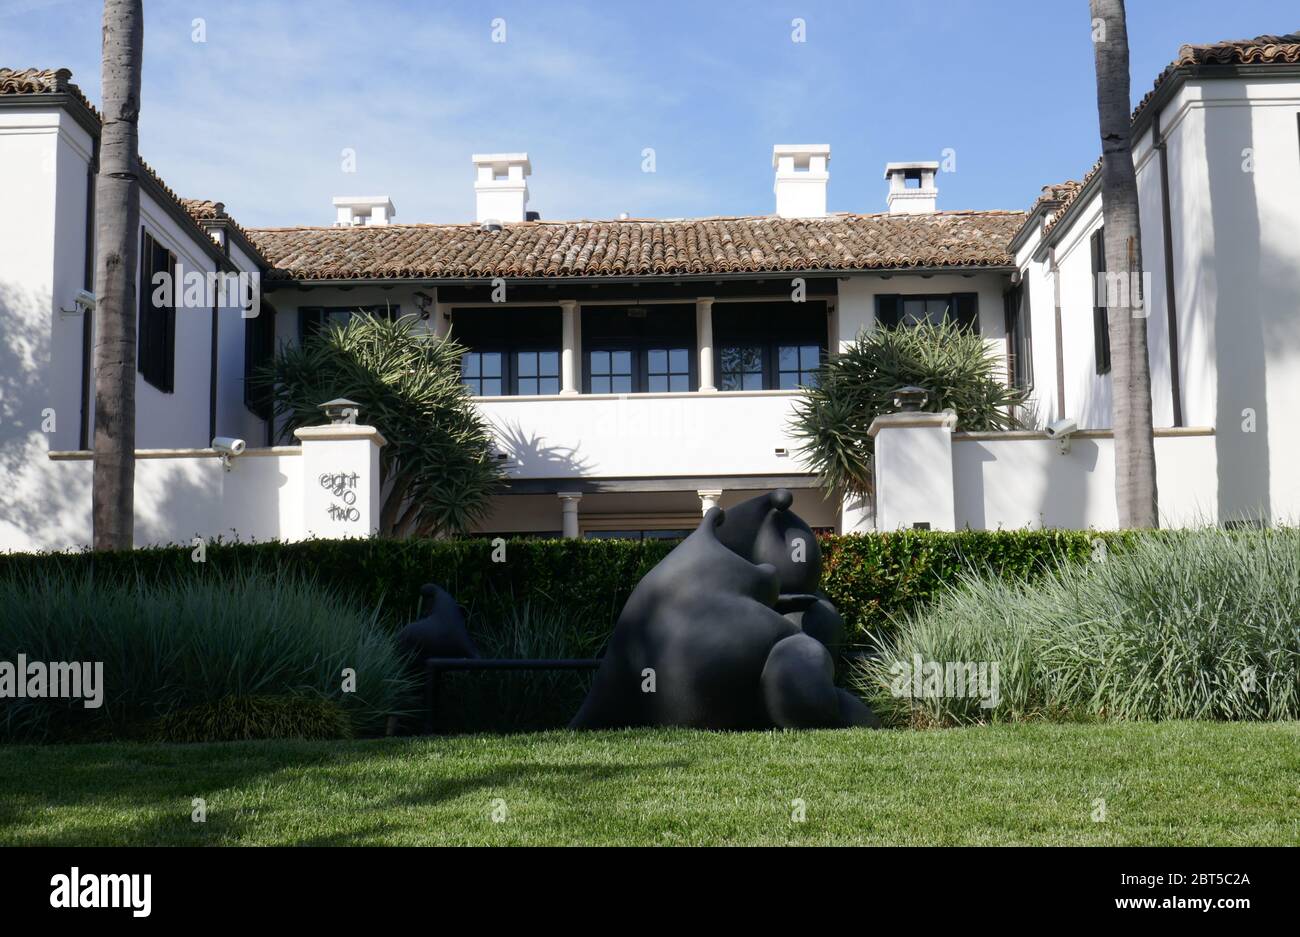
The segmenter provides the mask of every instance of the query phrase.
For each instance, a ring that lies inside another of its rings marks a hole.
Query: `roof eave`
[[[803,276],[841,279],[853,276],[876,276],[889,277],[907,275],[929,277],[939,275],[958,275],[971,276],[980,274],[1009,275],[1017,268],[1012,262],[1004,264],[881,267],[844,269],[810,268],[812,269],[679,274],[675,273],[652,274],[537,277],[499,277],[509,285],[552,286],[602,284],[635,284],[645,282],[705,282],[753,280]],[[263,277],[263,286],[267,291],[292,288],[379,286],[481,286],[492,282],[496,277],[387,277],[319,278]]]

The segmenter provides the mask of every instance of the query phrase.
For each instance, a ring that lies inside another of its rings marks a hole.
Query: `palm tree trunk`
[[[1106,267],[1109,277],[1122,274],[1122,288],[1107,292],[1111,364],[1116,491],[1119,523],[1122,528],[1153,528],[1158,526],[1158,499],[1152,427],[1152,405],[1147,337],[1147,300],[1142,294],[1142,258],[1137,186],[1132,154],[1129,58],[1124,0],[1091,0],[1099,122],[1102,145],[1102,192]]]
[[[133,538],[136,351],[136,275],[139,243],[138,118],[140,106],[143,19],[141,0],[105,0],[103,13],[102,78],[103,113],[96,195],[96,311],[94,456],[92,494],[93,543],[96,550],[132,548]]]

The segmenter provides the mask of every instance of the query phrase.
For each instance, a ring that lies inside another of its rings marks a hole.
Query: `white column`
[[[579,520],[578,509],[579,503],[583,496],[581,492],[558,492],[557,495],[562,503],[562,536],[566,539],[579,539]]]
[[[955,529],[955,503],[952,446],[952,432],[957,420],[954,411],[947,410],[939,413],[921,412],[903,412],[880,415],[874,419],[868,431],[874,442],[874,459],[876,526],[880,531],[915,528],[919,525],[928,525],[929,529],[950,531]]]
[[[710,297],[701,297],[696,299],[696,312],[699,388],[701,392],[716,392],[714,373],[714,360],[712,310],[714,299]]]
[[[581,351],[578,333],[578,305],[576,301],[566,300],[560,303],[562,311],[561,393],[565,395],[575,395],[579,393],[579,363],[581,359]]]
[[[387,443],[376,427],[351,424],[299,427],[294,434],[302,443],[302,487],[304,492],[303,513],[300,533],[302,538],[314,537],[332,539],[369,536],[379,531],[381,507],[379,449]]]
[[[451,325],[451,304],[436,301],[433,305],[431,330],[438,338],[446,338],[450,331]]]
[[[721,489],[709,489],[707,490],[697,490],[697,494],[701,502],[702,514],[706,515],[713,507],[718,507],[720,499],[723,493]]]

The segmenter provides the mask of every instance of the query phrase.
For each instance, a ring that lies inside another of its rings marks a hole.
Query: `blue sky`
[[[395,201],[398,222],[473,220],[472,153],[527,150],[533,163],[530,206],[547,218],[671,217],[766,213],[773,209],[771,151],[773,143],[831,143],[830,211],[884,210],[883,164],[892,160],[938,159],[946,147],[956,151],[956,172],[940,176],[940,208],[1025,208],[1044,184],[1080,176],[1099,154],[1087,0],[892,0],[749,2],[606,2],[373,0],[147,0],[141,153],[182,196],[219,199],[245,225],[330,224],[332,196],[386,194]],[[1295,3],[1278,0],[1129,0],[1134,98],[1141,98],[1181,44],[1296,30]],[[100,4],[95,0],[0,0],[0,65],[69,68],[92,101],[99,101]],[[806,42],[791,41],[795,17],[806,23]],[[492,42],[492,20],[505,20],[505,42]],[[356,172],[343,172],[343,149],[356,151]],[[641,171],[646,147],[655,149],[655,173]],[[193,42],[194,18],[205,20],[206,42]]]

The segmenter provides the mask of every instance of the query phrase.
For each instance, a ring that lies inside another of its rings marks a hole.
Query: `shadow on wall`
[[[9,281],[0,281],[0,549],[16,550],[55,548],[89,540],[89,473],[83,477],[73,466],[50,462],[46,456],[53,443],[53,434],[43,431],[44,409],[53,406],[49,390],[51,359],[52,297],[30,292]],[[53,413],[61,438],[69,438],[79,425],[80,413]],[[80,382],[79,373],[71,377]]]
[[[500,449],[510,455],[513,465],[512,474],[529,478],[557,478],[580,477],[593,473],[598,467],[593,465],[584,457],[579,456],[575,449],[547,446],[541,437],[524,429],[516,420],[511,424],[494,424],[493,429]]]
[[[1264,333],[1265,268],[1284,269],[1265,260],[1254,171],[1246,172],[1242,148],[1253,143],[1254,120],[1251,107],[1206,108],[1203,119],[1208,181],[1207,200],[1212,241],[1199,258],[1200,269],[1214,277],[1213,298],[1214,355],[1217,363],[1215,413],[1218,478],[1218,516],[1222,522],[1254,517],[1266,521],[1271,518],[1269,417],[1267,409],[1268,355]],[[1244,430],[1253,412],[1254,432]]]

